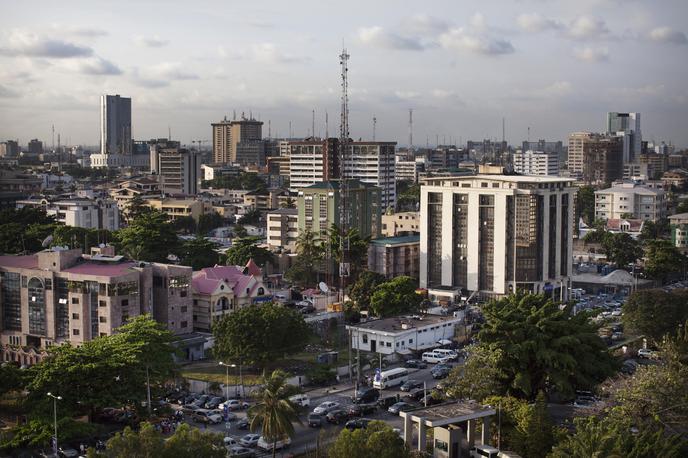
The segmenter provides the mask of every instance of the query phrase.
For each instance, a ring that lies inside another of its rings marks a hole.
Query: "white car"
[[[639,358],[642,358],[653,359],[657,357],[657,352],[654,351],[649,349],[643,348],[642,348],[638,350],[637,354]]]
[[[257,447],[263,450],[268,451],[273,450],[273,445],[275,450],[281,449],[286,447],[291,444],[291,439],[288,437],[286,437],[273,443],[273,440],[267,441],[262,435],[257,443]]]
[[[238,446],[239,442],[235,439],[233,437],[227,436],[223,438],[224,446],[229,449],[229,448]]]
[[[225,405],[229,410],[239,410],[243,409],[248,408],[249,404],[246,402],[234,399],[231,399],[226,401],[218,406],[219,409],[224,409]]]
[[[289,397],[289,400],[293,403],[299,406],[304,407],[308,407],[310,404],[310,398],[305,394],[299,394]]]
[[[256,446],[261,436],[258,434],[245,434],[239,441],[240,445],[247,447],[251,447]]]
[[[339,403],[330,401],[329,401],[321,403],[318,407],[316,407],[313,411],[313,413],[320,415],[324,415],[340,407]]]

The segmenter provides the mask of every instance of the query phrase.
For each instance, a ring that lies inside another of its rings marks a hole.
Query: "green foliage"
[[[677,327],[688,319],[688,290],[675,290],[668,292],[658,289],[653,290],[640,290],[633,293],[623,305],[622,321],[627,328],[645,336],[655,342],[660,342],[665,335],[674,332]]]
[[[677,207],[676,213],[687,213],[688,211],[688,199],[683,199],[685,200],[680,201]]]
[[[194,233],[196,230],[196,222],[192,216],[181,216],[173,219],[169,224],[171,225],[175,232],[180,232],[185,234]]]
[[[234,228],[233,233],[236,237],[240,238],[244,238],[248,236],[248,233],[245,227],[242,225],[237,224]]]
[[[168,262],[167,258],[169,254],[178,252],[179,246],[179,240],[173,228],[167,221],[167,215],[157,210],[150,210],[139,215],[130,222],[129,226],[118,231],[119,244],[123,252],[131,259],[152,262]]]
[[[13,428],[9,438],[0,442],[0,450],[4,450],[8,451],[26,447],[45,447],[49,446],[51,437],[54,435],[54,423],[50,420],[32,420],[27,423]],[[70,418],[62,418],[58,420],[58,437],[60,442],[67,441],[90,438],[99,433],[102,428],[98,425],[91,423],[78,422]]]
[[[582,217],[584,222],[588,225],[593,224],[595,213],[595,188],[591,186],[583,186],[578,189],[576,197],[576,214],[577,216],[576,221]]]
[[[8,208],[0,210],[0,253],[11,254],[17,254],[25,251],[30,252],[35,252],[42,249],[41,245],[44,239],[54,231],[58,226],[53,217],[47,216],[44,210],[30,207],[25,207],[21,209]]]
[[[637,260],[643,257],[643,252],[641,244],[635,240],[627,233],[616,233],[606,232],[601,243],[607,259],[621,268],[633,263]]]
[[[338,436],[336,440],[330,447],[327,454],[328,458],[411,458],[411,453],[397,433],[394,432],[390,426],[381,421],[373,421],[368,424],[367,428],[351,431],[347,429],[343,429]]]
[[[310,329],[305,322],[300,312],[270,303],[259,306],[254,305],[240,309],[231,314],[223,315],[213,326],[213,334],[215,338],[214,353],[217,359],[262,365],[273,360],[302,350],[306,344],[310,335]]]
[[[226,265],[233,265],[244,266],[252,258],[258,266],[263,267],[268,263],[272,263],[274,259],[272,252],[264,248],[257,246],[261,239],[258,237],[248,237],[244,238],[239,238],[234,240],[232,246],[226,251],[225,258]]]
[[[546,296],[520,292],[502,299],[489,302],[482,307],[486,322],[478,336],[480,342],[493,350],[501,350],[500,366],[509,381],[509,392],[518,397],[533,399],[539,391],[554,390],[563,395],[572,395],[576,388],[591,388],[613,373],[617,364],[598,335],[596,326],[591,324],[588,313],[572,314],[570,305],[561,310],[558,304]]]
[[[0,396],[1,396],[9,392],[23,388],[26,382],[25,379],[25,372],[17,367],[16,365],[9,363],[2,363],[0,366]]]
[[[218,177],[212,180],[203,181],[203,187],[208,187],[230,189],[257,190],[262,190],[267,188],[266,182],[259,177],[256,173],[250,172],[240,172],[239,176],[229,176],[227,175]]]
[[[256,209],[252,209],[240,217],[237,223],[244,225],[258,225],[260,222],[261,214],[260,210]]]
[[[250,429],[255,432],[258,428],[262,429],[261,433],[266,439],[275,442],[287,436],[292,438],[295,434],[293,422],[301,423],[298,413],[297,406],[288,399],[294,392],[286,382],[287,374],[280,370],[275,370],[268,376],[264,376],[263,385],[256,394],[256,404],[249,408],[247,415],[250,419]]]
[[[322,386],[327,385],[335,381],[336,377],[335,372],[331,366],[323,364],[318,364],[313,366],[307,371],[306,375],[309,381],[313,385],[318,386]]]
[[[344,261],[342,249],[343,239],[349,244],[348,261],[350,264],[350,276],[355,279],[359,272],[364,268],[367,261],[368,247],[370,241],[369,237],[362,238],[356,228],[350,228],[344,235],[336,224],[332,224],[327,233],[325,243],[329,248],[329,253],[330,257],[334,262],[336,267],[334,270],[339,273],[338,265]]]
[[[123,214],[128,225],[129,224],[136,219],[153,210],[148,205],[146,201],[139,195],[134,195],[128,202]]]
[[[317,283],[320,266],[324,256],[324,251],[319,240],[311,230],[307,229],[300,232],[296,244],[297,255],[292,266],[285,273],[285,277],[292,282],[304,286],[311,286]]]
[[[639,235],[639,239],[645,242],[646,241],[663,238],[669,235],[670,231],[670,226],[668,218],[663,218],[655,222],[649,220],[644,222],[641,230],[641,234]]]
[[[194,271],[200,270],[205,267],[211,267],[219,263],[219,255],[216,250],[219,245],[198,235],[196,238],[183,242],[180,252],[181,256],[180,265],[191,266]]]
[[[399,181],[397,184],[397,211],[401,212],[404,211],[418,211],[420,200],[420,184],[415,184],[409,181]]]
[[[349,288],[348,294],[352,301],[361,309],[367,309],[370,303],[370,299],[373,292],[377,286],[385,282],[385,277],[379,273],[367,270],[360,273],[357,279]]]
[[[212,230],[224,225],[224,220],[219,213],[213,211],[213,212],[206,214],[201,215],[198,222],[197,229],[197,233],[204,235]]]
[[[596,244],[600,244],[603,242],[606,232],[605,230],[595,229],[587,232],[583,238],[584,243]]]
[[[464,365],[455,367],[445,381],[446,392],[450,397],[458,399],[472,399],[482,402],[490,396],[505,394],[508,382],[507,377],[500,365],[504,356],[500,349],[493,349],[481,344],[471,346],[469,356]]]
[[[88,253],[92,247],[96,247],[101,243],[106,243],[114,240],[113,234],[106,230],[79,228],[81,227],[65,226],[60,225],[55,227],[53,234],[53,240],[52,245],[67,246],[71,248],[81,248],[84,253]]]
[[[650,277],[663,283],[667,282],[671,277],[681,278],[685,270],[688,263],[688,259],[669,241],[661,240],[651,240],[646,243],[645,252],[645,271]]]
[[[376,287],[370,299],[370,310],[375,316],[382,317],[394,316],[400,314],[416,312],[419,310],[423,298],[415,292],[417,287],[416,281],[407,276],[399,276],[390,281],[381,284]]]

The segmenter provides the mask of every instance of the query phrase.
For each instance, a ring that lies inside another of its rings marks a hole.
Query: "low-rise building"
[[[16,361],[29,365],[38,362],[48,346],[68,342],[77,345],[101,336],[111,335],[131,318],[148,313],[176,334],[190,333],[192,328],[192,304],[189,289],[192,271],[190,267],[132,261],[115,255],[114,248],[107,246],[101,249],[94,249],[92,255],[83,255],[80,249],[47,249],[32,255],[18,256],[0,256],[0,321],[2,328],[0,335],[2,361]],[[30,347],[35,348],[35,358],[19,348]]]
[[[155,198],[146,198],[145,202],[147,206],[161,211],[167,215],[172,220],[182,217],[190,216],[198,223],[200,216],[214,211],[211,203],[200,200],[190,199],[164,198],[157,197]]]
[[[603,190],[595,191],[595,217],[601,219],[619,219],[623,218],[656,221],[667,215],[665,192],[661,189],[648,187],[631,182],[624,182]]]
[[[671,231],[671,240],[675,247],[684,254],[688,254],[688,213],[682,213],[669,216]]]
[[[296,243],[298,236],[298,210],[295,208],[283,208],[270,211],[267,214],[267,242],[269,247],[273,249],[282,249],[293,252],[296,252]]]
[[[236,266],[217,266],[210,268],[206,268],[194,273],[192,282],[193,300],[193,328],[198,331],[205,332],[211,332],[213,323],[224,315],[252,304],[270,301],[272,297],[263,283],[263,277],[262,272],[251,258],[246,267]]]
[[[374,271],[390,279],[400,276],[408,276],[417,279],[419,278],[420,254],[420,235],[411,235],[407,236],[391,237],[375,239],[370,242],[368,253],[368,270]]]
[[[351,349],[380,353],[386,355],[395,354],[407,354],[437,347],[440,340],[451,339],[455,336],[455,327],[461,320],[455,317],[447,317],[436,315],[425,315],[421,317],[394,317],[370,321],[354,325],[345,326],[351,336]]]
[[[526,151],[518,150],[513,157],[514,172],[525,175],[548,176],[557,176],[559,172],[559,161],[557,152],[549,152],[528,150]]]
[[[405,235],[418,234],[420,231],[420,219],[419,212],[400,212],[396,213],[386,213],[381,216],[382,229],[381,232],[383,236],[390,237]]]
[[[111,199],[93,199],[74,197],[69,198],[51,199],[44,197],[19,200],[16,204],[17,208],[31,207],[44,209],[47,215],[54,216],[56,221],[68,226],[92,229],[118,230],[120,226],[119,210],[115,201]]]

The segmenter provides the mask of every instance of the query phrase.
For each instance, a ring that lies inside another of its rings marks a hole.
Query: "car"
[[[399,402],[399,397],[397,396],[388,396],[379,400],[378,401],[378,405],[381,408],[385,409],[389,407],[394,404]]]
[[[244,446],[245,447],[252,447],[257,445],[259,438],[260,440],[260,435],[258,434],[245,434],[239,441],[240,445]]]
[[[238,420],[236,424],[236,428],[241,430],[248,429],[250,425],[250,421],[245,417],[243,417]]]
[[[239,446],[239,442],[234,438],[229,436],[227,436],[223,438],[223,443],[225,447],[229,448]]]
[[[425,397],[421,397],[419,401],[419,403],[423,406],[427,405],[428,406],[439,404],[443,402],[443,400],[437,397],[433,396],[431,395],[433,394],[428,393]]]
[[[356,404],[349,407],[348,412],[349,416],[359,416],[371,414],[375,413],[377,410],[377,405],[373,403],[371,404]]]
[[[323,424],[323,415],[319,414],[312,413],[308,415],[307,420],[309,426],[312,427],[321,427]]]
[[[345,428],[350,430],[352,431],[356,429],[365,429],[372,420],[364,418],[359,418],[361,419],[353,419],[346,422],[345,427]]]
[[[409,392],[417,388],[423,387],[424,383],[422,381],[414,380],[407,380],[407,381],[403,383],[400,387],[401,392],[402,391],[407,391]]]
[[[225,413],[224,410],[219,409],[215,409],[210,411],[211,414],[221,416],[224,421],[235,421],[237,418],[236,414],[229,412]]]
[[[442,379],[447,377],[451,371],[450,369],[446,368],[442,368],[438,370],[433,370],[432,375],[433,379]]]
[[[404,412],[410,410],[414,408],[414,406],[406,402],[397,402],[388,408],[388,412],[389,412],[393,414],[399,414],[400,412]]]
[[[648,359],[652,359],[657,358],[657,352],[654,351],[649,349],[643,348],[642,348],[637,351],[638,358]]]
[[[79,456],[79,452],[75,449],[70,447],[60,447],[59,450],[59,456],[67,458],[77,457]]]
[[[426,390],[422,388],[418,388],[409,392],[405,397],[407,399],[413,401],[418,401],[424,397],[426,393],[425,394]]]
[[[277,450],[282,449],[288,447],[291,443],[291,439],[287,436],[280,440],[274,441],[270,440],[269,442],[264,436],[261,436],[257,444],[257,447],[263,450],[268,451],[272,451],[273,449]]]
[[[316,308],[312,305],[308,305],[301,308],[300,311],[303,314],[309,314],[315,312]]]
[[[305,394],[299,394],[289,397],[289,400],[293,403],[297,405],[302,407],[306,407],[310,406],[310,398]]]
[[[405,366],[409,368],[412,368],[423,369],[427,368],[427,364],[424,362],[425,361],[412,359],[413,360],[408,360],[405,362]]]
[[[230,448],[228,452],[228,456],[232,458],[252,458],[256,456],[255,451],[248,448],[239,446],[235,446]]]
[[[296,306],[300,308],[303,307],[311,306],[313,305],[311,301],[307,300],[303,300],[295,303]]]
[[[221,397],[213,397],[205,403],[205,408],[211,410],[216,408],[225,400]]]
[[[205,423],[218,424],[223,421],[222,415],[203,409],[197,409],[192,415],[192,419],[196,422]]]
[[[193,415],[194,412],[200,409],[197,407],[192,405],[188,405],[183,407],[179,410],[186,416]]]
[[[240,410],[245,409],[249,407],[249,405],[247,402],[238,400],[236,399],[231,399],[219,404],[219,406],[218,407],[222,409],[226,406],[229,410]]]
[[[340,407],[339,403],[331,401],[327,401],[322,403],[312,411],[316,414],[324,415],[330,412],[339,408],[341,408]]]
[[[333,424],[340,424],[344,420],[348,418],[347,412],[342,409],[336,409],[327,413],[326,417],[327,421]]]
[[[594,397],[590,396],[578,396],[573,403],[574,407],[581,408],[589,407],[594,405],[597,401],[598,400]]]
[[[352,401],[354,404],[375,402],[379,399],[380,394],[379,390],[371,387],[368,387],[357,390],[355,396],[352,396]]]

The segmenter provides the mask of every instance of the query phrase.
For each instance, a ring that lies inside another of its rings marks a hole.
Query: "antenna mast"
[[[343,304],[344,298],[344,291],[346,284],[346,278],[349,274],[349,241],[347,236],[350,222],[349,185],[346,175],[347,165],[346,160],[349,144],[349,122],[348,118],[349,114],[348,101],[348,61],[350,56],[344,47],[340,56],[341,74],[341,86],[342,90],[341,99],[340,136],[339,142],[340,152],[340,196],[341,200],[340,219],[340,245],[341,259],[339,268],[341,301]]]
[[[311,134],[314,139],[315,139],[315,109],[313,109],[312,112],[312,127]]]
[[[376,125],[377,119],[375,115],[374,114],[372,119],[373,123],[373,134],[372,139],[374,143],[376,140]]]
[[[407,155],[410,160],[413,154],[413,118],[412,113],[413,115],[413,109],[409,109],[409,136],[408,149],[408,153]]]

